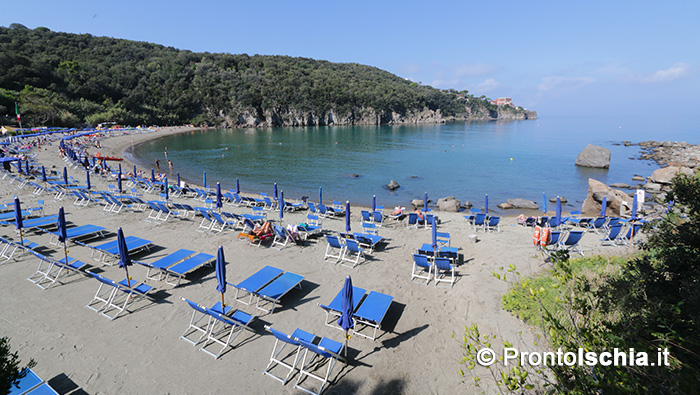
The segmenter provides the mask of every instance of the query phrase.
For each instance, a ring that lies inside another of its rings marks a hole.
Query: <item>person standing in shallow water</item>
[[[160,163],[158,159],[156,159],[155,162],[156,167],[159,172],[160,170]]]
[[[171,161],[172,160],[168,160],[168,164],[171,171],[173,170],[173,165]]]

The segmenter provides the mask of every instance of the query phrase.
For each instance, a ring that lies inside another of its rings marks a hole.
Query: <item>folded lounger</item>
[[[300,361],[302,347],[300,343],[294,339],[300,339],[312,343],[316,336],[312,334],[297,328],[291,335],[286,334],[280,331],[274,329],[268,325],[264,327],[271,332],[276,339],[270,358],[269,362],[263,373],[285,384],[288,382],[294,371],[298,370],[297,366]],[[272,370],[278,366],[288,370],[287,375],[283,378],[272,373]],[[281,355],[287,345],[291,345],[292,349],[289,353]],[[294,356],[292,362],[284,362],[292,356]],[[281,346],[278,350],[277,348],[281,343]]]
[[[213,319],[207,310],[211,310],[219,313],[228,314],[231,309],[230,305],[226,307],[225,311],[222,311],[221,304],[219,301],[210,309],[182,297],[179,298],[186,302],[193,310],[192,316],[188,328],[179,338],[191,343],[194,346],[198,345],[207,335],[209,331],[209,327],[212,323]],[[197,333],[201,334],[197,340],[193,340],[189,337]]]
[[[341,329],[337,324],[337,319],[340,317],[342,308],[342,289],[331,302],[329,305],[318,304],[325,311],[326,315],[325,325]],[[355,286],[353,286],[353,312],[355,311],[365,295],[366,290]]]
[[[298,286],[301,290],[301,283],[304,278],[304,276],[289,272],[286,272],[258,291],[256,292],[257,298],[256,308],[257,308],[270,314],[274,312],[275,306],[279,303],[281,298],[294,288]],[[271,304],[271,308],[269,310],[264,307],[265,303]]]
[[[236,285],[231,284],[236,290],[235,300],[246,305],[251,305],[253,296],[256,292],[264,287],[283,274],[283,270],[270,266],[266,266]],[[239,291],[246,293],[250,296],[247,301],[239,298]]]
[[[311,343],[301,339],[295,339],[303,346],[304,350],[299,377],[294,387],[314,395],[319,395],[323,390],[324,386],[328,383],[329,377],[338,359],[343,359],[341,355],[343,344],[339,342],[323,337],[317,346]],[[307,378],[312,378],[322,383],[316,392],[312,390],[301,386],[301,383]],[[325,362],[327,368],[324,378],[313,372],[322,368]]]
[[[144,297],[147,297],[147,293],[153,288],[146,284],[139,284],[137,281],[124,279],[118,283],[112,280],[94,273],[87,271],[87,273],[91,275],[101,283],[94,297],[86,306],[88,308],[101,314],[111,319],[115,319],[120,313],[126,310],[132,304]],[[113,309],[115,313],[110,313]]]
[[[165,282],[174,286],[179,286],[182,278],[187,274],[205,265],[211,265],[215,257],[205,253],[199,253],[165,270]],[[168,282],[169,277],[177,278],[177,282]]]
[[[354,314],[352,315],[356,320],[355,330],[353,329],[354,334],[375,340],[377,331],[380,327],[383,320],[391,304],[394,297],[374,291],[371,291]],[[358,323],[375,329],[372,337],[359,332],[357,328]]]
[[[192,255],[195,251],[185,249],[181,249],[177,251],[167,255],[151,263],[147,263],[136,261],[135,262],[143,265],[148,268],[146,278],[154,280],[162,280],[162,276],[164,275],[164,270],[173,265]],[[151,275],[151,270],[156,269],[158,270],[158,277]]]

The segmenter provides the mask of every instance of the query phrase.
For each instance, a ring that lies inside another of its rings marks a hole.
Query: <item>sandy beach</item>
[[[100,202],[84,207],[75,206],[71,197],[56,201],[49,193],[34,197],[30,186],[19,189],[6,178],[0,182],[3,203],[18,195],[24,207],[34,207],[43,199],[45,215],[55,214],[63,206],[70,225],[96,224],[109,230],[105,238],[89,241],[92,246],[116,239],[116,230],[122,226],[124,233],[153,241],[153,248],[131,258],[149,263],[181,248],[216,255],[217,247],[223,246],[227,262],[227,281],[235,285],[267,265],[304,276],[302,287],[287,294],[272,315],[234,301],[235,289],[228,287],[225,297],[227,304],[255,316],[248,331],[241,334],[218,360],[179,338],[187,327],[193,310],[179,298],[183,297],[209,307],[221,299],[213,269],[206,267],[189,274],[177,288],[160,281],[146,280],[146,267],[136,264],[129,269],[132,277],[153,287],[150,300],[141,300],[113,321],[85,308],[100,284],[95,279],[76,274],[44,291],[25,279],[34,274],[39,260],[27,253],[0,265],[0,334],[11,337],[11,344],[24,362],[32,358],[38,363],[33,370],[60,393],[115,394],[150,394],[303,393],[294,387],[298,373],[285,385],[263,374],[276,339],[264,328],[265,324],[289,334],[297,328],[343,342],[344,332],[324,325],[325,313],[317,304],[328,304],[341,289],[346,275],[351,275],[354,286],[390,295],[394,298],[375,341],[354,335],[349,341],[350,364],[337,363],[324,394],[443,394],[476,392],[469,377],[460,377],[460,341],[466,325],[477,324],[483,333],[497,334],[499,339],[531,342],[533,330],[501,308],[501,297],[509,285],[493,276],[491,271],[513,264],[524,277],[551,267],[532,245],[532,229],[518,225],[514,216],[503,217],[500,232],[474,231],[461,213],[436,212],[441,221],[440,231],[451,233],[451,246],[458,247],[462,258],[457,268],[457,280],[452,288],[436,288],[432,282],[411,281],[412,252],[432,239],[429,229],[407,229],[405,221],[387,221],[378,232],[387,242],[354,269],[323,259],[327,243],[323,237],[312,239],[302,246],[290,245],[281,250],[264,246],[255,247],[235,238],[239,230],[213,234],[196,231],[202,217],[183,219],[172,218],[161,224],[146,221],[149,211],[126,209],[116,215],[106,215]],[[151,133],[133,134],[101,139],[101,155],[122,157],[128,146],[167,134],[190,132],[193,128],[164,128]],[[70,243],[69,255],[89,264],[89,269],[115,280],[123,279],[123,270],[93,260],[90,248]],[[601,247],[598,234],[587,233],[581,241],[586,254],[620,255],[632,251],[629,247]],[[61,172],[65,163],[59,156],[57,140],[49,146],[42,146],[34,161]],[[26,232],[26,238],[43,246],[39,252],[60,259],[64,253],[49,243],[49,234]],[[344,217],[323,220],[325,233],[345,231]],[[306,222],[306,210],[285,214],[283,224]],[[92,176],[93,189],[106,190],[116,180]],[[352,231],[361,230],[360,208],[352,206]],[[250,208],[224,205],[224,212],[251,213]],[[18,240],[14,227],[4,225],[0,234]],[[84,181],[85,173],[83,169],[68,169],[69,175]],[[201,207],[203,203],[182,197],[172,200]],[[158,200],[159,195],[142,192],[144,200]],[[278,220],[278,212],[268,212],[268,218]],[[472,243],[469,236],[476,234],[479,242]],[[132,164],[125,160],[122,165],[129,170]],[[256,191],[241,191],[251,197]],[[307,379],[305,385],[318,387]]]

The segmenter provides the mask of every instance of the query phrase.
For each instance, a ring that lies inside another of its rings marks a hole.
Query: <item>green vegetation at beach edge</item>
[[[493,275],[511,283],[511,288],[502,298],[504,308],[536,328],[537,343],[529,346],[480,332],[477,324],[467,326],[461,344],[463,351],[462,364],[472,373],[475,385],[481,386],[483,369],[488,370],[500,392],[521,393],[532,391],[538,392],[587,394],[592,393],[620,394],[625,393],[693,393],[700,385],[700,336],[700,173],[693,176],[677,175],[666,201],[674,203],[674,208],[649,230],[648,240],[641,245],[639,252],[630,257],[593,257],[570,259],[567,251],[559,251],[552,254],[553,269],[535,277],[521,278],[514,265]],[[489,367],[478,370],[479,352],[486,348],[493,349],[517,347],[519,352],[548,351],[578,354],[579,349],[597,354],[621,350],[629,359],[624,367],[618,362],[609,366],[582,364],[550,363],[534,365],[516,360],[507,365],[502,357]],[[649,358],[644,365],[643,352]],[[666,349],[668,354],[661,358]],[[634,352],[635,362],[631,362]]]
[[[106,122],[134,125],[169,125],[193,123],[199,125],[230,126],[290,126],[388,123],[395,122],[438,122],[453,119],[527,119],[536,115],[519,107],[497,106],[484,96],[477,98],[464,91],[443,91],[415,83],[374,67],[351,63],[335,63],[305,58],[237,54],[196,53],[144,42],[55,32],[42,27],[31,30],[18,24],[0,28],[0,115],[13,113],[15,102],[19,103],[23,126],[68,126]]]

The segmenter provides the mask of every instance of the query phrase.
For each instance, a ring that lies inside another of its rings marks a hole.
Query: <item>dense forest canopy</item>
[[[347,118],[347,123],[361,122],[360,113],[404,115],[424,111],[438,112],[443,117],[467,117],[471,114],[493,114],[500,111],[484,97],[476,98],[463,91],[442,91],[415,83],[374,67],[351,63],[339,63],[284,56],[274,56],[197,53],[149,43],[102,37],[54,32],[46,28],[29,29],[15,23],[8,28],[0,27],[0,114],[14,115],[14,103],[18,102],[24,125],[49,125],[64,126],[112,121],[127,124],[187,124],[234,125],[248,123],[250,118],[269,120],[270,114],[312,114],[321,120],[311,121],[320,124],[329,123],[328,113]],[[524,112],[521,108],[508,108],[511,113]],[[302,123],[307,122],[309,116],[303,115]]]

